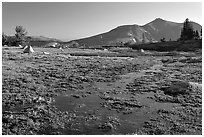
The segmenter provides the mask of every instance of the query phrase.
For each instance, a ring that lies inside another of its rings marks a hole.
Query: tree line
[[[193,26],[191,20],[190,22],[188,18],[184,21],[183,26],[183,28],[181,30],[181,34],[179,39],[178,40],[178,41],[193,40],[197,40],[202,39],[202,28],[200,31],[200,36],[198,30],[195,30],[194,32]],[[161,42],[165,42],[166,41],[164,37],[161,39],[160,40]],[[172,39],[168,40],[171,41],[171,40]]]
[[[27,32],[23,26],[16,26],[15,30],[16,34],[15,32],[15,37],[10,37],[3,33],[2,34],[2,45],[15,45],[15,46],[19,45],[24,46],[30,42],[27,40],[26,39]],[[190,22],[188,18],[184,21],[183,26],[183,28],[181,30],[181,34],[179,39],[177,40],[180,41],[191,40],[195,40],[202,39],[202,28],[200,31],[200,36],[199,33],[196,29],[196,31],[194,31],[193,26],[191,20]],[[165,38],[163,38],[159,41],[164,42],[166,41]]]
[[[183,24],[183,27],[181,31],[180,39],[178,40],[193,40],[193,39],[197,40],[202,38],[202,28],[200,31],[200,36],[199,33],[196,29],[196,31],[194,31],[191,21],[189,21],[188,17]]]
[[[26,30],[23,26],[16,26],[15,31],[16,32],[14,37],[8,36],[6,34],[2,33],[2,45],[15,45],[15,46],[19,45],[24,46],[29,43],[28,40],[26,40],[27,31]]]

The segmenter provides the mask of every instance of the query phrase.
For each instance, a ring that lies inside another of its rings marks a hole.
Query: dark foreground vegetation
[[[143,54],[138,51],[117,49],[110,51],[89,50],[81,49],[67,49],[61,50],[53,48],[34,48],[35,52],[31,54],[22,54],[22,49],[14,47],[3,47],[2,53],[2,135],[21,135],[64,134],[83,134],[98,134],[102,135],[106,134],[113,135],[126,134],[159,135],[163,134],[202,135],[202,52],[200,48],[200,50],[184,52],[179,51],[169,52],[145,51]],[[43,54],[44,51],[49,52],[47,55]]]
[[[132,47],[130,48],[138,50],[140,49],[156,51],[162,51],[160,52],[165,51],[195,51],[199,49],[202,49],[202,40],[188,40],[186,41],[171,41],[155,43],[151,43],[136,45],[131,45],[128,47]]]

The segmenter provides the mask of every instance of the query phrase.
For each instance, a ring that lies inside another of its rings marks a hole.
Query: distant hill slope
[[[143,26],[140,26],[150,33],[152,37],[158,41],[160,41],[160,39],[164,37],[168,42],[169,39],[173,40],[177,40],[180,36],[181,32],[181,30],[183,27],[183,23],[177,23],[169,21],[166,21],[162,19],[158,18],[153,21]],[[192,22],[192,23],[194,30],[198,30],[199,34],[200,33],[201,27],[200,25],[194,22]]]
[[[47,43],[54,42],[62,43],[62,41],[54,38],[50,38],[42,36],[26,36],[26,41],[33,46],[37,46],[40,47],[46,45]],[[8,36],[8,45],[11,46],[19,46],[17,45],[16,45],[15,40],[16,42],[16,37],[14,36]]]
[[[42,36],[27,36],[27,40],[28,39],[31,41],[55,41],[62,42],[62,41],[54,38],[50,38]]]
[[[163,19],[158,18],[153,21],[142,26],[136,25],[125,25],[115,28],[108,32],[96,35],[91,37],[74,40],[80,44],[93,45],[106,45],[104,44],[114,45],[118,44],[122,42],[125,43],[127,42],[139,44],[137,43],[145,43],[161,41],[159,40],[164,37],[167,40],[171,39],[172,40],[177,40],[180,36],[181,30],[183,26],[183,23],[177,23],[163,20]],[[200,34],[201,27],[202,26],[194,22],[192,22],[194,30],[198,30]]]
[[[50,38],[42,36],[29,36],[26,38],[30,40],[27,40],[31,42],[29,42],[32,46],[39,47],[49,46],[50,43],[52,45],[54,43],[62,43],[62,41],[54,38]]]
[[[143,41],[143,37],[146,43],[147,42],[151,42],[155,41],[149,33],[145,30],[139,26],[137,25],[126,25],[124,26],[120,26],[106,33],[103,33],[92,37],[76,40],[75,41],[79,42],[77,43],[82,43],[90,45],[101,44],[99,45],[108,44],[114,44],[122,42],[125,43],[129,41],[133,43],[138,43]]]

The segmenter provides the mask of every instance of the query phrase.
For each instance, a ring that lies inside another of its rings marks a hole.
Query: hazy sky
[[[3,2],[2,7],[2,30],[5,34],[10,35],[15,35],[15,27],[19,25],[24,26],[28,32],[28,35],[39,36],[44,36],[56,38],[61,39],[73,39],[91,36],[101,33],[106,32],[118,26],[123,25],[130,25],[134,24],[143,25],[157,18],[161,18],[165,20],[181,23],[187,18],[202,25],[202,4],[197,2],[180,3],[176,2],[169,3],[165,2],[155,3],[157,2],[152,3],[148,2],[143,3],[139,2],[111,2],[113,3],[107,2],[95,2],[97,3],[86,2],[82,3],[82,2],[73,3],[69,2],[63,3],[62,2],[56,3],[58,2],[51,3],[47,2],[43,3],[39,2],[34,3],[28,2],[19,3]]]

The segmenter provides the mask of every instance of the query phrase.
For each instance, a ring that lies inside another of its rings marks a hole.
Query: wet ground
[[[175,52],[171,54],[167,52],[152,52],[140,53],[136,51],[131,52],[131,57],[124,53],[120,58],[120,53],[115,53],[106,51],[92,50],[69,49],[65,50],[36,48],[36,53],[29,55],[25,54],[21,54],[21,50],[16,48],[3,49],[3,62],[2,66],[3,70],[2,91],[2,116],[3,120],[2,129],[3,134],[66,134],[98,135],[102,135],[106,134],[110,135],[143,134],[202,134],[202,59],[201,52]],[[42,51],[47,51],[51,54],[47,55],[42,54]],[[99,56],[95,55],[97,52],[101,52]],[[85,52],[87,56],[82,56]],[[95,52],[93,57],[92,52]],[[105,56],[102,55],[105,51]],[[110,54],[111,56],[106,58]]]

